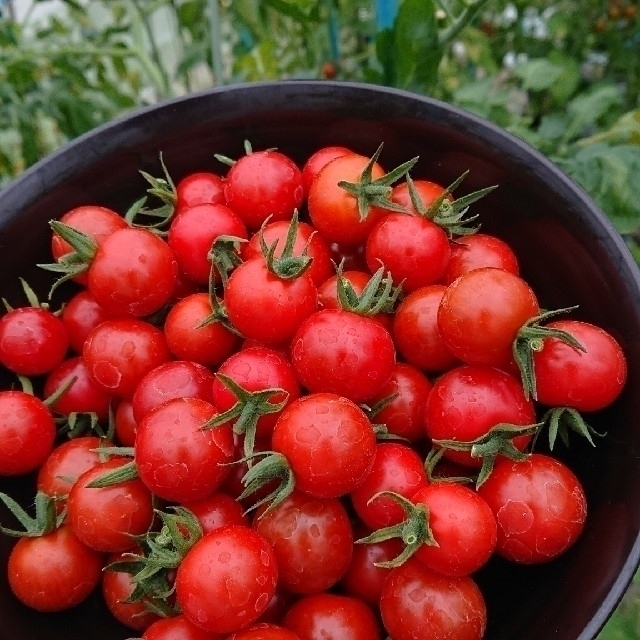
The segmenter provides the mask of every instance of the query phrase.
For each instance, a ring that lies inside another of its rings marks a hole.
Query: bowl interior
[[[456,195],[494,184],[500,187],[474,206],[485,231],[509,240],[519,256],[523,275],[538,294],[543,308],[580,307],[572,316],[602,325],[620,341],[627,354],[630,367],[627,389],[613,407],[589,419],[593,427],[608,434],[594,447],[574,440],[570,450],[557,449],[557,455],[566,459],[584,483],[590,505],[587,526],[579,542],[563,558],[543,566],[519,567],[494,559],[477,577],[487,599],[489,614],[488,640],[546,640],[553,636],[565,640],[594,638],[627,587],[640,558],[640,467],[637,463],[640,443],[640,343],[640,280],[637,269],[623,242],[591,200],[546,159],[496,127],[449,106],[422,97],[390,89],[347,83],[293,81],[235,86],[213,90],[140,111],[91,132],[38,163],[0,194],[0,271],[3,275],[2,296],[16,305],[23,302],[17,277],[22,276],[44,294],[51,279],[34,264],[48,260],[49,222],[77,204],[98,203],[124,212],[148,187],[139,170],[161,176],[160,152],[174,181],[193,170],[226,171],[213,157],[214,152],[236,157],[243,153],[243,141],[248,138],[255,149],[277,147],[301,163],[317,148],[332,144],[347,145],[368,156],[384,141],[380,162],[388,169],[418,154],[421,159],[411,175],[449,184],[467,169],[469,173]],[[131,637],[133,633],[112,620],[95,595],[74,611],[52,615],[37,614],[20,605],[10,593],[4,571],[0,571],[0,612],[6,640],[92,637],[113,640]],[[29,501],[33,490],[32,479],[0,480],[0,490]],[[4,566],[12,540],[0,537],[0,557]]]

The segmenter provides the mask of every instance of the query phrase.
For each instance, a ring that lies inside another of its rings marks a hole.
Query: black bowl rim
[[[422,105],[430,109],[434,116],[434,122],[449,126],[464,123],[464,133],[472,135],[478,140],[496,144],[524,166],[534,163],[538,175],[549,182],[561,198],[570,199],[589,211],[591,221],[622,263],[620,267],[640,293],[640,270],[623,238],[603,211],[586,192],[545,155],[503,128],[467,110],[431,97],[401,89],[363,82],[326,80],[292,80],[242,82],[218,86],[168,99],[128,111],[66,143],[31,166],[0,190],[0,201],[3,205],[0,214],[0,223],[19,215],[22,208],[38,200],[45,193],[47,183],[63,180],[85,165],[85,159],[96,155],[91,150],[98,143],[101,156],[117,150],[124,131],[132,144],[145,139],[144,128],[138,124],[151,114],[170,110],[182,104],[210,99],[217,94],[249,94],[264,95],[265,91],[285,91],[291,93],[325,94],[329,91],[342,92],[363,92]],[[612,588],[580,635],[578,640],[594,640],[621,600],[640,565],[640,530]],[[260,100],[251,102],[260,110]]]

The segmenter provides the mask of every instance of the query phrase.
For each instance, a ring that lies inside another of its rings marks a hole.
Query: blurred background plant
[[[0,187],[65,142],[129,110],[216,85],[284,78],[308,78],[379,83],[433,96],[482,115],[530,143],[553,160],[601,205],[640,262],[640,3],[627,0],[226,0],[0,0]],[[640,638],[640,585],[635,582],[598,640],[628,640]]]

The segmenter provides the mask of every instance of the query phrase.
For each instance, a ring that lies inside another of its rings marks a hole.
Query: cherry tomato
[[[548,406],[570,407],[580,411],[588,412],[600,410],[611,404],[621,393],[627,378],[627,362],[622,348],[612,335],[603,329],[590,323],[573,320],[559,320],[545,324],[548,329],[555,329],[567,332],[581,344],[585,351],[578,350],[557,338],[547,338],[543,340],[541,349],[533,351],[533,359],[538,401]]]
[[[249,628],[238,632],[229,637],[228,640],[300,640],[298,636],[292,632],[284,628],[274,624],[266,623],[261,623],[253,625]]]
[[[318,172],[330,161],[338,157],[352,153],[352,150],[346,147],[337,145],[338,146],[326,146],[319,149],[309,156],[302,168],[302,177],[305,199],[308,195],[310,187]]]
[[[484,435],[491,429],[500,424],[524,426],[536,424],[536,414],[533,401],[526,399],[520,380],[510,374],[496,368],[467,365],[462,365],[445,373],[435,381],[426,403],[425,416],[426,433],[433,440],[453,440],[463,442],[471,442]],[[477,458],[473,458],[469,452],[446,449],[444,455],[449,459],[467,466],[479,467],[482,461]],[[520,435],[513,439],[513,445],[522,450],[529,442],[532,436]]]
[[[492,267],[500,268],[519,276],[519,263],[516,255],[507,243],[496,236],[482,233],[477,233],[457,238],[451,242],[451,254],[443,275],[441,282],[448,285],[461,275],[475,268]]]
[[[336,498],[314,498],[295,490],[287,499],[266,513],[258,511],[254,527],[271,545],[275,553],[279,572],[279,588],[298,594],[319,593],[335,585],[347,570],[351,559],[353,547],[353,534],[349,515],[341,502]]]
[[[176,192],[176,203],[175,208],[178,213],[186,208],[202,204],[225,204],[226,200],[224,194],[224,179],[218,174],[206,171],[197,171],[188,174],[178,181],[175,186]]]
[[[147,316],[161,309],[170,299],[176,286],[178,274],[178,266],[172,251],[166,242],[157,235],[144,229],[127,227],[116,231],[109,235],[98,248],[87,273],[87,286],[100,306],[110,313],[121,314],[128,314],[138,317]]]
[[[14,476],[26,474],[37,469],[46,460],[53,448],[56,434],[56,428],[52,414],[45,404],[38,397],[16,389],[15,391],[0,391],[0,440],[3,444],[0,448],[0,476]]]
[[[69,340],[69,346],[76,353],[82,353],[84,342],[91,331],[105,320],[110,319],[114,315],[109,313],[99,305],[92,294],[86,289],[81,289],[66,302],[61,311],[60,318],[66,327]]]
[[[272,438],[272,450],[283,454],[290,463],[298,489],[315,497],[337,497],[349,493],[363,482],[371,470],[376,453],[376,440],[373,427],[362,409],[348,399],[332,393],[311,393],[295,400],[284,409],[275,426]]]
[[[587,514],[586,496],[579,480],[567,466],[558,460],[545,454],[533,453],[523,461],[513,461],[505,459],[498,461],[488,479],[479,489],[479,494],[488,503],[496,518],[498,526],[498,537],[496,553],[512,561],[525,564],[538,564],[553,560],[572,546],[583,530]]]
[[[522,278],[502,269],[491,267],[470,270],[458,278],[444,292],[437,315],[438,326],[443,342],[453,354],[466,363],[505,367],[513,361],[512,345],[518,331],[525,322],[538,315],[540,311],[536,297],[530,286]]]
[[[140,640],[222,640],[223,636],[215,635],[209,633],[201,629],[188,620],[184,615],[180,614],[167,618],[160,618],[149,625],[144,631]]]
[[[191,502],[184,502],[183,506],[194,514],[202,527],[204,534],[229,524],[249,526],[249,518],[245,513],[242,505],[230,495],[221,490],[217,490],[209,495],[199,500]]]
[[[202,499],[219,487],[229,472],[228,463],[233,461],[234,445],[231,427],[228,423],[212,429],[201,428],[217,413],[213,405],[199,398],[191,397],[178,397],[167,401],[148,412],[138,424],[135,443],[135,459],[140,479],[154,494],[169,501],[184,502]]]
[[[268,217],[272,221],[291,219],[295,210],[300,208],[304,195],[301,171],[292,159],[277,150],[251,151],[237,160],[227,173],[224,189],[227,204],[240,218],[249,230],[258,230]]]
[[[202,537],[187,553],[177,570],[175,583],[177,603],[186,617],[199,627],[211,633],[232,633],[254,622],[266,609],[275,592],[278,578],[277,562],[271,546],[260,534],[248,527],[236,525],[228,525],[215,530]]]
[[[87,370],[94,381],[106,391],[118,397],[132,397],[141,378],[151,370],[168,361],[171,357],[164,334],[161,330],[145,320],[133,318],[110,319],[97,326],[88,336],[83,347],[82,357]]]
[[[80,475],[70,489],[67,500],[67,520],[74,534],[86,545],[99,551],[108,552],[120,552],[131,549],[135,544],[134,536],[143,534],[150,528],[154,515],[154,507],[151,493],[139,479],[128,480],[111,486],[98,488],[86,486],[105,474],[121,467],[128,459],[115,457],[95,465]]]
[[[66,328],[61,319],[49,310],[39,307],[18,307],[7,312],[0,320],[0,364],[18,375],[35,376],[47,373],[60,364],[65,357],[69,346],[69,340]]]
[[[394,640],[421,640],[428,638],[447,640],[481,640],[484,636],[487,623],[487,611],[483,595],[474,580],[470,576],[454,577],[444,576],[428,568],[415,558],[410,558],[407,562],[391,570],[384,584],[380,600],[380,611],[385,629]]]
[[[310,316],[300,327],[296,333],[291,344],[292,363],[304,387],[311,392],[329,392],[342,395],[355,402],[365,402],[378,395],[391,376],[396,360],[395,348],[389,331],[374,319],[351,312],[338,309],[323,309]]]
[[[74,534],[69,526],[63,525],[50,533],[41,536],[20,538],[10,552],[7,569],[9,585],[14,595],[27,606],[40,612],[53,612],[66,610],[75,607],[87,598],[99,584],[104,563],[103,554],[84,545]]]
[[[427,208],[445,193],[446,189],[439,184],[425,179],[416,179],[412,181],[413,186],[423,206]],[[393,187],[391,198],[392,201],[404,207],[407,211],[415,214],[417,213],[413,205],[409,189],[408,182],[402,182]],[[451,202],[453,201],[453,196],[449,194],[445,197]]]
[[[283,621],[283,625],[295,633],[302,640],[379,640],[381,636],[380,628],[373,610],[365,603],[359,599],[350,596],[331,593],[320,593],[305,596],[296,601],[290,608]]]

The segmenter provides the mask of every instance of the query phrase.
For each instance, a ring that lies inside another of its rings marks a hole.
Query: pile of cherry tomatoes
[[[589,424],[589,415],[612,404],[624,388],[628,366],[618,341],[604,329],[572,318],[573,309],[545,309],[519,271],[518,257],[504,240],[482,232],[472,205],[493,188],[456,197],[464,176],[448,186],[412,174],[415,158],[387,172],[382,166],[382,144],[370,158],[345,147],[322,147],[300,167],[279,149],[255,150],[247,143],[238,159],[218,158],[229,169],[191,173],[175,183],[162,162],[162,178],[143,174],[151,188],[125,213],[87,202],[51,222],[51,262],[39,266],[56,274],[51,293],[66,292],[60,308],[39,300],[24,281],[25,304],[7,308],[0,321],[0,362],[15,378],[15,386],[0,392],[0,475],[36,477],[35,505],[25,508],[3,493],[0,497],[16,523],[1,530],[17,538],[6,568],[14,596],[39,612],[73,608],[99,588],[114,618],[145,640],[376,640],[478,640],[486,634],[487,606],[474,576],[495,554],[515,564],[552,562],[576,542],[587,519],[587,500],[579,479],[552,451],[581,435],[593,443],[601,436]]]

